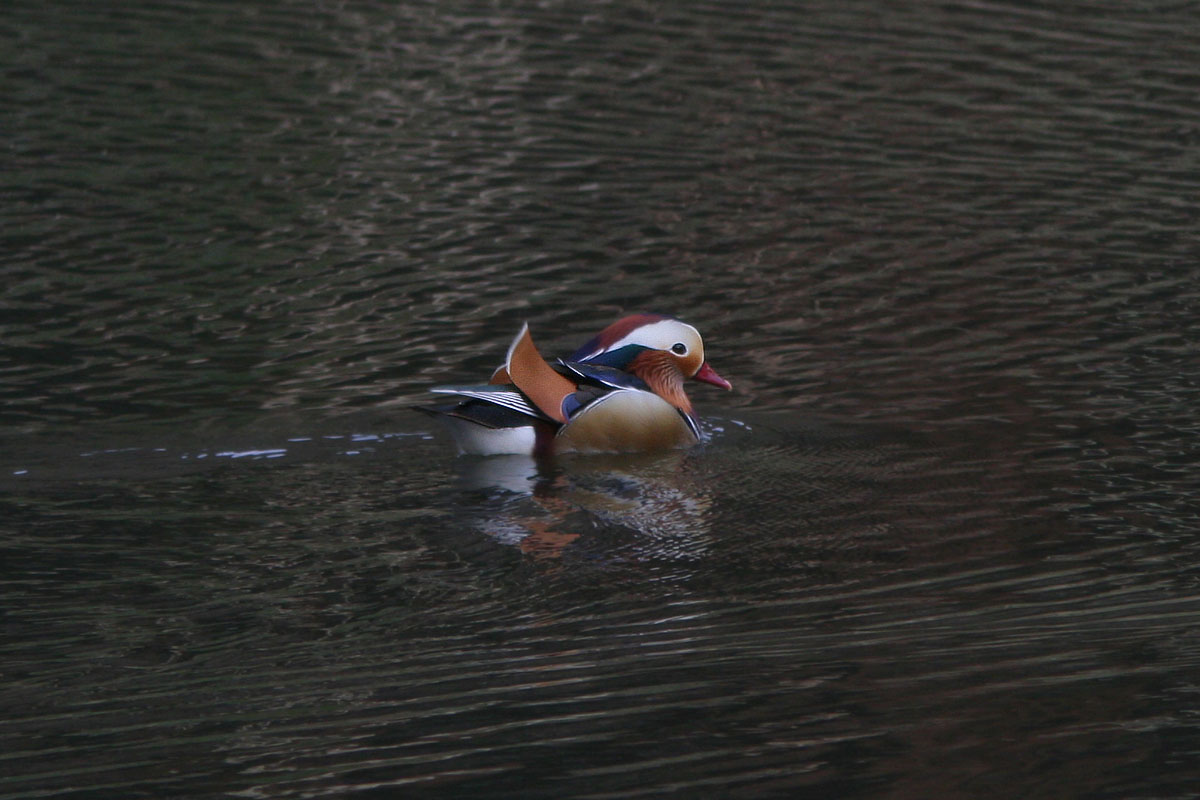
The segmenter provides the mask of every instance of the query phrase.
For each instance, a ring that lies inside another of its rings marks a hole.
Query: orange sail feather
[[[557,372],[545,361],[533,342],[526,322],[509,348],[505,367],[511,380],[533,403],[537,408],[551,418],[563,424],[568,420],[562,409],[562,400],[577,390],[575,383]]]

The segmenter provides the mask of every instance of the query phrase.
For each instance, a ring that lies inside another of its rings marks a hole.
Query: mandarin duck
[[[700,440],[699,426],[683,384],[687,377],[727,389],[733,387],[705,362],[702,339],[694,327],[672,317],[655,314],[635,314],[611,324],[567,358],[550,365],[537,350],[525,323],[511,344],[504,364],[496,370],[488,384],[441,386],[430,391],[460,397],[453,405],[416,407],[446,423],[461,452],[482,455],[513,454],[547,456],[555,453],[649,451],[691,446]]]

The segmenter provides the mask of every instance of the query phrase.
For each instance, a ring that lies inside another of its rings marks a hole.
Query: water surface
[[[17,5],[3,20],[7,168],[0,177],[0,797],[1189,797],[1200,747],[1200,605],[1197,290],[1197,30],[1186,6],[1114,4],[599,4],[268,5],[176,2],[110,12],[93,4]],[[463,458],[408,405],[428,400],[427,386],[486,377],[524,320],[546,352],[568,352],[621,313],[674,312],[702,330],[711,362],[738,390],[693,389],[707,441],[690,452],[555,461]]]

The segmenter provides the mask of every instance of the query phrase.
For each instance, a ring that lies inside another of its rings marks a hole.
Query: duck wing
[[[549,417],[532,404],[528,398],[514,387],[487,384],[485,385],[457,385],[433,387],[430,391],[441,394],[448,394],[480,401],[485,404],[504,408],[530,418],[550,421]]]
[[[545,361],[533,342],[526,322],[514,339],[507,355],[505,367],[508,377],[520,392],[528,398],[541,414],[556,422],[563,423],[567,422],[567,414],[563,407],[563,401],[577,390],[576,382],[561,374]]]

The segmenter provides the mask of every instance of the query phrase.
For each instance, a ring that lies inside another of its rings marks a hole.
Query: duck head
[[[608,326],[571,356],[570,361],[600,364],[629,372],[643,381],[657,394],[687,414],[692,414],[692,406],[683,387],[685,379],[693,379],[729,390],[732,385],[723,378],[706,362],[702,339],[694,327],[672,317],[655,314],[638,314],[626,317]]]

